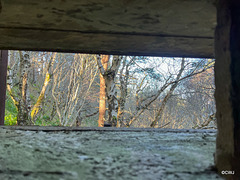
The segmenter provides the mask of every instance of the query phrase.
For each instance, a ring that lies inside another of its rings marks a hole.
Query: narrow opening
[[[214,93],[214,74],[213,70],[214,60],[210,59],[155,57],[131,56],[120,56],[85,54],[77,54],[49,52],[9,51],[7,83],[7,95],[5,119],[5,125],[27,125],[50,126],[67,126],[90,127],[104,126],[119,127],[158,128],[185,129],[216,129]]]

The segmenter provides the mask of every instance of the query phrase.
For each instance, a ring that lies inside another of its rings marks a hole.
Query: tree
[[[214,123],[215,106],[213,96],[214,89],[213,78],[212,61],[206,59],[164,58],[120,56],[75,54],[69,54],[42,52],[27,52],[29,60],[24,60],[24,55],[26,52],[10,51],[8,73],[8,81],[7,88],[10,96],[18,111],[18,119],[23,119],[28,121],[20,124],[54,125],[71,126],[91,126],[93,125],[104,126],[104,122],[117,127],[152,127],[159,128],[163,127],[172,128],[205,128],[214,127]],[[21,68],[25,62],[28,62],[25,69]],[[96,119],[98,114],[98,122]]]
[[[56,56],[57,53],[55,52],[56,53],[52,53],[52,55],[48,64],[47,65],[46,73],[44,82],[42,88],[42,89],[38,98],[37,101],[33,107],[31,111],[31,117],[32,121],[35,121],[35,118],[39,111],[41,105],[44,99],[45,94],[46,90],[47,87],[51,79],[52,74],[50,74],[50,69],[54,62],[55,62]],[[33,79],[35,79],[34,77]],[[34,72],[33,73],[34,75]]]
[[[121,60],[122,60],[122,56],[113,56],[113,57],[110,62],[110,58],[108,55],[104,55],[101,60],[100,56],[97,57],[97,61],[100,72],[100,96],[99,113],[99,122],[102,123],[102,119],[104,111],[104,108],[102,102],[105,101],[104,95],[106,97],[108,106],[108,117],[107,122],[111,124],[111,126],[116,126],[117,110],[118,105],[117,104],[117,96],[115,80],[116,75],[120,66]],[[108,62],[111,65],[107,66]],[[104,92],[104,87],[105,89],[105,95]],[[102,112],[100,113],[100,108]]]
[[[188,110],[193,123],[192,127],[195,128],[205,128],[211,124],[213,128],[214,127],[215,119],[215,112],[216,114],[215,106],[214,93],[215,89],[214,82],[214,76],[213,67],[211,66],[212,67],[208,69],[204,72],[193,77],[188,81],[184,83],[186,95],[187,108]]]
[[[28,84],[28,75],[30,64],[30,60],[29,55],[27,52],[23,52],[19,51],[20,59],[20,65],[19,72],[20,76],[19,83],[19,100],[17,104],[18,105],[17,109],[18,109],[17,121],[18,125],[28,125],[32,124],[29,117],[29,103]]]
[[[178,87],[179,83],[193,76],[201,73],[205,71],[211,67],[207,66],[203,66],[200,69],[199,64],[202,64],[201,60],[196,67],[194,67],[192,62],[190,61],[184,64],[185,59],[182,59],[182,64],[177,66],[177,60],[173,59],[172,65],[167,68],[169,72],[162,72],[157,73],[154,67],[150,68],[146,67],[142,68],[147,75],[147,77],[143,77],[136,89],[136,97],[135,95],[136,103],[136,108],[132,111],[129,119],[126,123],[126,126],[130,126],[136,121],[140,122],[140,117],[143,116],[145,117],[142,119],[149,119],[151,127],[156,127],[158,122],[163,114],[164,107],[165,107],[167,102],[172,95],[174,90]],[[152,110],[155,100],[160,100],[160,106]],[[145,116],[143,113],[146,111],[150,112],[149,116]],[[146,81],[148,78],[148,83],[142,81]],[[153,119],[151,116],[154,114]],[[148,76],[149,73],[152,76]],[[156,63],[155,61],[155,66],[157,66]],[[140,65],[137,67],[142,67]],[[138,95],[141,94],[141,97]],[[154,86],[154,82],[156,83]],[[160,127],[162,126],[157,125]],[[166,123],[169,124],[169,122]],[[165,124],[162,125],[165,126]]]
[[[97,86],[95,79],[98,72],[98,69],[93,55],[69,54],[42,52],[28,52],[28,56],[20,55],[24,52],[11,51],[8,72],[8,80],[7,89],[11,98],[16,106],[19,125],[19,119],[23,119],[28,122],[20,123],[23,125],[35,124],[42,125],[52,124],[57,125],[73,125],[77,124],[76,121],[80,121],[85,117],[90,117],[99,112],[96,109],[96,105],[92,99],[96,93],[92,86]],[[25,70],[22,68],[24,61],[32,65]],[[27,61],[19,57],[28,57]],[[92,97],[88,95],[92,93]],[[24,75],[23,71],[27,72]]]
[[[188,78],[183,80],[177,87],[174,92],[169,99],[165,106],[165,110],[164,110],[160,119],[157,127],[178,128],[215,128],[214,122],[214,114],[215,110],[214,99],[214,80],[213,67],[214,61],[205,59],[201,60],[186,60],[186,64],[189,64],[189,66],[185,71],[183,75],[186,76],[194,70],[196,72],[200,72]],[[153,118],[155,117],[158,111],[158,106],[161,106],[164,100],[165,94],[161,99],[154,104],[156,110],[153,111],[152,114],[156,113]]]
[[[99,113],[98,126],[103,128],[105,119],[106,111],[106,85],[105,78],[103,76],[104,72],[107,70],[109,58],[110,58],[109,55],[102,55],[102,58],[99,54],[97,57],[97,61],[99,69],[103,68],[100,71],[100,75],[99,73],[100,79],[100,83],[99,100]]]
[[[161,119],[164,109],[166,105],[166,104],[173,93],[173,92],[176,88],[179,82],[179,80],[181,77],[185,67],[185,60],[183,57],[182,60],[181,66],[176,78],[175,82],[172,84],[170,89],[165,96],[158,110],[156,115],[155,116],[154,120],[151,124],[150,127],[155,127],[160,119]]]
[[[124,119],[125,106],[128,94],[129,76],[130,71],[130,67],[135,59],[135,57],[130,57],[130,59],[127,63],[127,56],[126,56],[122,59],[122,63],[119,75],[119,80],[120,84],[119,91],[120,89],[120,94],[118,98],[118,102],[117,119],[117,123],[116,127],[120,127],[123,126]]]
[[[91,95],[91,88],[95,81],[98,71],[95,61],[95,55],[75,54],[73,59],[73,55],[61,55],[58,60],[59,61],[55,68],[55,72],[53,74],[52,97],[53,97],[56,110],[60,125],[66,126],[67,125],[71,126],[75,125],[79,125],[81,123],[81,119],[85,116],[90,116],[88,115],[83,115],[84,108],[86,105],[88,97]]]

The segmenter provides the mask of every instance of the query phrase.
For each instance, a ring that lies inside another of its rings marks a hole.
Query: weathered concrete
[[[177,133],[179,132],[186,133],[190,132],[191,133],[196,133],[205,132],[204,130],[196,129],[183,129],[179,130],[173,129],[149,128],[119,128],[109,127],[105,128],[99,127],[73,127],[55,126],[0,126],[0,128],[12,130],[16,130],[35,131],[39,131],[50,132],[55,131],[53,132],[62,131],[66,132],[69,131],[98,131],[105,132],[103,131],[112,132],[110,131],[117,132],[142,132],[140,131],[149,132],[160,132],[164,133],[171,132]],[[206,132],[211,132],[212,133],[217,131],[215,130],[207,130]]]
[[[49,132],[37,131],[12,130],[7,127],[0,127],[0,179],[24,179],[28,180],[33,179],[55,180],[62,179],[75,180],[82,179],[94,180],[101,179],[125,179],[148,180],[157,179],[170,180],[175,179],[192,180],[221,179],[217,174],[209,169],[213,162],[213,154],[215,147],[215,131],[199,131],[155,130],[151,130],[136,132],[138,129],[125,129],[114,131],[110,128],[97,128],[93,131],[90,129],[83,131],[78,127],[78,131],[70,131],[69,127],[62,131],[53,131]]]
[[[215,62],[215,81],[216,89],[215,93],[217,112],[216,116],[217,118],[218,134],[217,138],[216,159],[216,165],[219,172],[226,170],[235,172],[234,176],[225,176],[229,179],[239,179],[240,175],[240,113],[240,73],[239,69],[240,65],[240,14],[239,10],[240,6],[239,1],[235,0],[219,0],[218,7],[217,5],[218,13],[217,17],[218,25],[216,28],[215,43],[216,64]]]
[[[7,73],[8,57],[8,51],[5,50],[3,51],[0,50],[0,125],[4,125],[5,108],[6,94]]]
[[[145,0],[98,1],[94,0],[79,1],[75,0],[45,0],[41,1],[33,0],[0,0],[0,48],[7,49],[45,50],[54,51],[98,53],[115,54],[169,56],[208,57],[213,57],[213,31],[216,23],[215,16],[214,0],[155,0],[151,1]],[[239,0],[218,0],[218,25],[216,33],[216,85],[217,87],[216,96],[218,127],[219,131],[217,143],[216,162],[219,171],[224,170],[237,170],[236,173],[240,173],[240,167],[239,163],[240,155],[240,113],[240,104],[239,61],[240,57],[239,53],[240,41],[239,34],[240,30],[239,23],[240,25]]]
[[[101,0],[84,0],[80,1],[76,0],[29,0],[0,0],[2,7],[0,14],[0,49],[14,49],[37,50],[95,53],[141,55],[162,56],[201,57],[213,57],[214,47],[214,30],[216,23],[216,10],[214,4],[215,0],[132,0],[121,0],[117,1]]]

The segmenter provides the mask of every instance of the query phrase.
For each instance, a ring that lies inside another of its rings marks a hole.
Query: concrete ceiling
[[[216,24],[216,10],[214,4],[215,0],[100,0],[7,0],[0,0],[0,49],[13,49],[36,50],[91,53],[115,54],[136,55],[167,56],[197,57],[214,57],[214,31]]]

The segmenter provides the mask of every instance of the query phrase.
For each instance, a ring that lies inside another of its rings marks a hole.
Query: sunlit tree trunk
[[[100,70],[100,87],[99,104],[99,114],[98,125],[99,127],[103,127],[104,125],[105,116],[106,112],[106,87],[105,80],[102,73],[101,72]],[[101,61],[102,67],[104,71],[107,70],[109,58],[109,55],[103,55],[101,59]],[[97,57],[97,58],[101,58],[99,57],[101,56]]]
[[[56,58],[56,53],[57,52],[53,53],[51,57],[46,70],[46,74],[43,86],[42,85],[42,89],[36,103],[32,109],[31,114],[31,118],[33,122],[35,118],[39,111],[41,105],[44,99],[45,93],[45,92],[50,81],[50,79],[51,75],[49,71],[50,71],[50,69]]]
[[[102,76],[100,80],[105,80],[101,82],[106,82],[105,83],[105,99],[107,100],[108,108],[108,115],[107,122],[112,126],[116,126],[117,124],[117,113],[118,107],[116,87],[115,82],[115,78],[119,68],[122,58],[121,56],[113,56],[112,60],[110,64],[111,64],[109,68],[107,68],[107,65],[105,69],[104,64],[104,63],[108,64],[109,60],[109,56],[107,56],[108,60],[105,60],[106,57],[104,55],[101,60],[101,62],[99,57],[97,60],[98,64],[101,76]],[[102,98],[101,96],[102,92],[101,92],[103,89],[100,90],[100,97]],[[100,85],[104,85],[102,83],[100,82]]]

